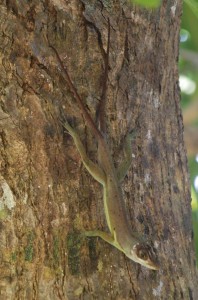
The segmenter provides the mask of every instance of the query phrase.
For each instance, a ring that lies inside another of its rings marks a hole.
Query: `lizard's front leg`
[[[93,230],[95,231],[86,231],[84,232],[85,236],[90,237],[99,237],[103,239],[105,241],[118,249],[123,252],[123,250],[119,244],[118,243],[115,237],[115,233],[114,236],[111,234],[103,231],[97,230]]]
[[[110,234],[103,231],[97,230],[93,230],[95,231],[85,231],[84,234],[89,237],[99,237],[103,239],[105,241],[114,246],[114,237]]]

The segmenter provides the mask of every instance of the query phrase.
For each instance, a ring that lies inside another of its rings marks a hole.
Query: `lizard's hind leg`
[[[105,185],[106,180],[106,176],[103,170],[97,165],[92,162],[88,157],[86,153],[86,151],[83,144],[82,143],[78,134],[75,129],[72,128],[68,122],[64,122],[63,126],[67,129],[68,132],[72,137],[80,155],[83,163],[85,167],[92,176],[92,177],[103,185]]]

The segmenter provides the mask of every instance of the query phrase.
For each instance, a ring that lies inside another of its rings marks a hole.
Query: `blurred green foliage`
[[[197,18],[198,16],[198,4],[196,0],[185,0],[185,1],[188,6],[194,13]]]
[[[161,1],[159,0],[131,0],[132,3],[140,5],[146,8],[157,8],[160,4]]]
[[[181,38],[180,49],[181,51],[179,67],[180,65],[180,73],[190,79],[198,86],[198,41],[197,37],[198,21],[198,0],[185,0],[183,7],[183,14],[181,28]],[[196,159],[196,154],[188,158],[190,173],[191,184],[192,208],[192,214],[194,233],[195,246],[197,258],[198,262],[198,189],[194,183],[198,175],[198,162]],[[196,88],[193,94],[188,94],[182,93],[182,105],[183,113],[185,116],[185,111],[193,102],[198,101],[198,88]],[[192,126],[197,128],[198,133],[198,110],[197,112],[197,119],[192,121]],[[197,153],[198,155],[198,148]]]

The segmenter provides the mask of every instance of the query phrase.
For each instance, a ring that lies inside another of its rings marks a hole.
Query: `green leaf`
[[[198,19],[198,2],[194,0],[185,0],[185,2],[191,9]]]
[[[131,2],[142,6],[146,8],[157,8],[160,4],[161,1],[159,0],[131,0]]]

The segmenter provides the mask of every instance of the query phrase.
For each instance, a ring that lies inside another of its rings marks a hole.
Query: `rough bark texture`
[[[0,299],[169,299],[198,299],[196,271],[192,235],[189,183],[186,156],[183,140],[183,130],[178,83],[178,70],[177,66],[181,9],[181,0],[163,0],[160,9],[149,11],[130,5],[125,1],[65,0],[31,1],[9,0],[1,2],[0,13],[1,76],[0,137],[1,198],[0,207],[0,260],[1,264],[0,283]],[[58,118],[64,115],[73,122],[79,132],[91,158],[96,161],[96,142],[86,127],[79,110],[63,78],[63,74],[49,43],[57,49],[93,118],[101,96],[104,68],[104,58],[107,41],[107,22],[110,18],[111,30],[107,108],[106,112],[110,147],[116,164],[120,162],[123,155],[122,144],[125,135],[131,128],[136,128],[136,137],[132,145],[133,164],[123,187],[129,219],[134,230],[150,236],[158,251],[162,268],[157,272],[146,269],[132,262],[116,249],[97,238],[81,239],[79,233],[85,229],[103,228],[107,230],[102,201],[102,189],[85,170],[71,138],[63,129]]]

